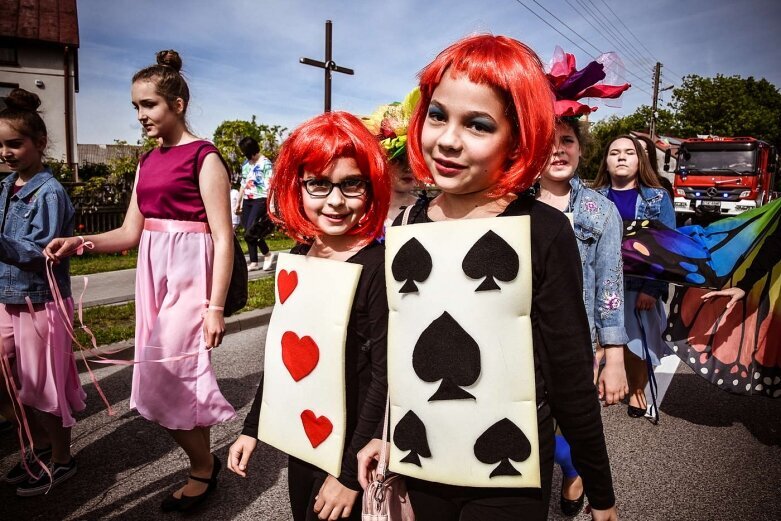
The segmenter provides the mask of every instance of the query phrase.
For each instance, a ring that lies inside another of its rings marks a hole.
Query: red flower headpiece
[[[576,117],[588,114],[598,109],[576,101],[585,98],[599,98],[616,99],[630,87],[629,83],[619,83],[623,73],[624,66],[617,54],[613,52],[603,54],[580,70],[576,70],[574,54],[565,53],[557,45],[547,76],[550,81],[556,97],[555,106],[555,112],[558,117]]]

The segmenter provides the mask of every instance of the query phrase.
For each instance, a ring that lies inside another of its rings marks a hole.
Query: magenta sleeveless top
[[[198,177],[195,172],[199,173],[206,156],[212,153],[219,153],[218,149],[208,141],[200,140],[177,146],[156,148],[141,158],[139,176],[136,188],[137,202],[142,215],[146,218],[169,219],[174,220],[207,222],[206,210],[199,189]],[[196,153],[199,149],[197,171],[194,164]]]

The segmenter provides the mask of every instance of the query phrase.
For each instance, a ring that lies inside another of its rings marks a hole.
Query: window
[[[18,88],[18,84],[0,83],[0,111],[6,108],[5,101],[4,103],[4,98],[8,96],[13,89]]]
[[[14,46],[10,46],[7,44],[0,44],[0,65],[8,65],[17,66],[18,64],[17,48]]]

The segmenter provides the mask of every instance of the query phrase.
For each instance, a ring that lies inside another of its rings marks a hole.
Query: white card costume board
[[[316,466],[336,477],[340,475],[345,439],[346,419],[345,374],[345,344],[351,309],[362,266],[345,262],[283,253],[278,256],[276,272],[276,301],[268,327],[265,348],[264,377],[258,439],[286,453]]]
[[[540,487],[538,432],[531,318],[532,286],[530,223],[526,216],[414,224],[389,228],[386,234],[386,277],[389,306],[388,375],[391,406],[390,469],[400,474],[444,484],[477,487]]]

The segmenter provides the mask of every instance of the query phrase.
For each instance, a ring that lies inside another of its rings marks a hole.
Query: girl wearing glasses
[[[289,493],[293,517],[296,521],[339,518],[360,519],[360,508],[353,508],[361,489],[357,477],[356,452],[376,435],[383,418],[387,388],[386,369],[386,342],[388,311],[385,293],[384,248],[376,239],[381,235],[390,197],[390,184],[385,155],[376,140],[357,118],[344,112],[332,112],[315,117],[295,130],[282,147],[270,186],[271,218],[300,242],[290,253],[360,264],[362,268],[351,310],[346,339],[345,367],[347,430],[340,475],[338,479],[310,464],[289,455],[288,474]],[[262,380],[242,433],[229,450],[228,469],[246,478],[247,463],[256,446],[263,387]]]

